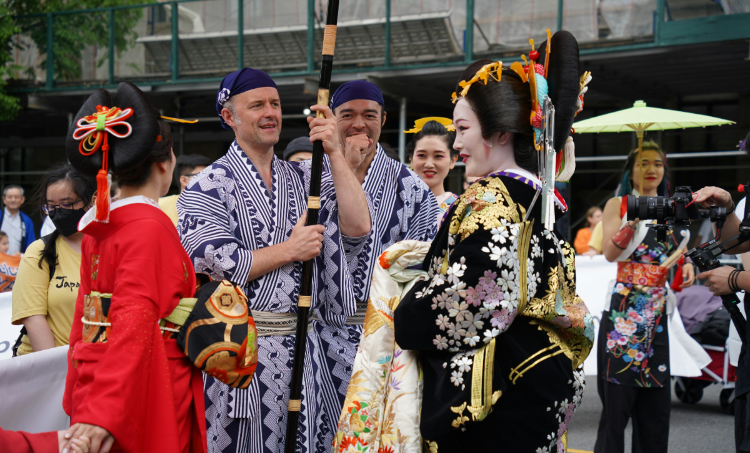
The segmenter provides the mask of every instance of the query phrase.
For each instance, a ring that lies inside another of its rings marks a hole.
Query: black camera
[[[718,233],[717,237],[689,251],[684,255],[702,272],[719,268],[721,264],[719,258],[723,254],[746,242],[750,241],[750,212],[746,210],[744,219],[740,222],[738,235],[720,243]],[[730,294],[721,296],[723,305],[728,312],[740,335],[744,348],[746,347],[747,331],[747,322],[738,307],[739,300],[734,292]],[[721,217],[721,223],[717,223],[717,234],[720,230],[726,217],[726,210],[723,208],[717,209],[713,206],[708,217],[712,219],[715,211],[717,217]],[[741,185],[741,192],[750,193],[750,181],[746,184]]]
[[[627,220],[656,220],[655,224],[648,225],[657,231],[657,240],[661,242],[666,241],[666,232],[674,225],[685,225],[694,220],[706,218],[717,224],[717,229],[721,229],[726,218],[726,208],[713,206],[706,210],[700,209],[693,202],[692,189],[688,186],[679,186],[672,197],[657,196],[653,197],[627,195]]]

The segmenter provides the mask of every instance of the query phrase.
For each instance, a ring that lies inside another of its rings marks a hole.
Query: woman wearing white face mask
[[[477,61],[468,67],[459,81],[454,112],[456,139],[453,145],[465,162],[467,175],[480,177],[452,206],[424,261],[425,276],[419,279],[394,311],[395,341],[402,349],[417,350],[425,379],[420,428],[427,447],[441,451],[565,451],[567,440],[567,428],[584,391],[583,363],[591,348],[594,335],[591,315],[575,289],[574,249],[554,230],[545,229],[540,198],[534,199],[541,187],[533,126],[538,126],[542,107],[532,116],[532,98],[540,107],[549,81],[549,95],[556,109],[554,137],[559,152],[566,142],[576,112],[580,87],[577,43],[570,33],[558,32],[552,38],[551,55],[542,50],[529,54],[534,63],[526,70],[519,63],[506,68],[501,62]],[[557,218],[567,211],[563,200],[554,196]],[[535,77],[535,86],[527,83],[529,76]]]

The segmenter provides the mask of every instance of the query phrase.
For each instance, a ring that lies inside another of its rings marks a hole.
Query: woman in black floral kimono
[[[398,305],[394,317],[396,342],[403,349],[418,350],[424,377],[424,393],[420,425],[426,451],[454,452],[459,451],[559,452],[566,451],[568,425],[584,391],[583,361],[589,353],[594,335],[591,316],[575,289],[574,249],[556,232],[544,228],[541,204],[535,197],[540,188],[531,117],[531,93],[525,75],[547,72],[551,98],[557,111],[555,143],[565,144],[577,108],[575,103],[579,94],[578,49],[575,39],[565,31],[554,35],[546,68],[503,67],[501,62],[477,61],[468,67],[461,78],[454,114],[457,136],[454,146],[461,154],[469,176],[482,176],[453,204],[423,263],[428,276],[418,281]],[[567,210],[563,199],[554,199],[557,218]]]
[[[597,386],[603,406],[595,449],[597,453],[624,452],[624,429],[632,415],[634,424],[633,451],[646,452],[667,452],[671,401],[668,315],[671,311],[668,302],[667,278],[670,268],[681,255],[678,250],[684,251],[689,239],[688,228],[673,228],[668,232],[666,242],[657,241],[655,230],[649,228],[646,221],[627,221],[627,195],[669,196],[666,157],[655,142],[644,142],[640,154],[636,148],[629,154],[621,184],[619,196],[609,200],[603,213],[603,253],[608,260],[618,262],[618,270],[609,305],[602,314],[597,349],[598,373]],[[685,288],[693,283],[694,272],[691,264],[685,264],[679,272]]]

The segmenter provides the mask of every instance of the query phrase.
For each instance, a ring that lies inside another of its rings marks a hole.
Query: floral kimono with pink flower
[[[669,342],[667,306],[668,289],[666,285],[669,269],[659,265],[676,251],[689,233],[685,228],[669,230],[666,243],[657,242],[655,231],[649,228],[641,241],[628,256],[618,258],[618,273],[611,297],[609,310],[603,311],[598,346],[598,372],[600,377],[615,384],[639,387],[661,387],[670,383],[669,356]],[[639,230],[646,225],[639,225]]]
[[[567,448],[567,429],[585,388],[582,364],[590,351],[594,336],[592,318],[583,301],[576,295],[574,250],[558,233],[544,228],[539,200],[533,201],[539,186],[538,180],[529,173],[508,171],[490,175],[474,183],[451,207],[424,260],[424,274],[403,297],[394,312],[395,339],[400,349],[417,351],[423,375],[423,394],[420,425],[425,451],[449,451],[565,452]],[[556,208],[558,220],[564,214],[564,205],[558,201]]]

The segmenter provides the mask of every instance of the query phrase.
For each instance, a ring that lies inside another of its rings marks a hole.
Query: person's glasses
[[[196,173],[192,174],[188,174],[182,175],[188,178],[188,181],[193,177],[199,174],[200,173]]]
[[[84,200],[79,199],[72,202],[66,202],[55,205],[53,204],[47,204],[42,206],[42,210],[49,215],[53,211],[58,208],[72,210],[74,205]]]

